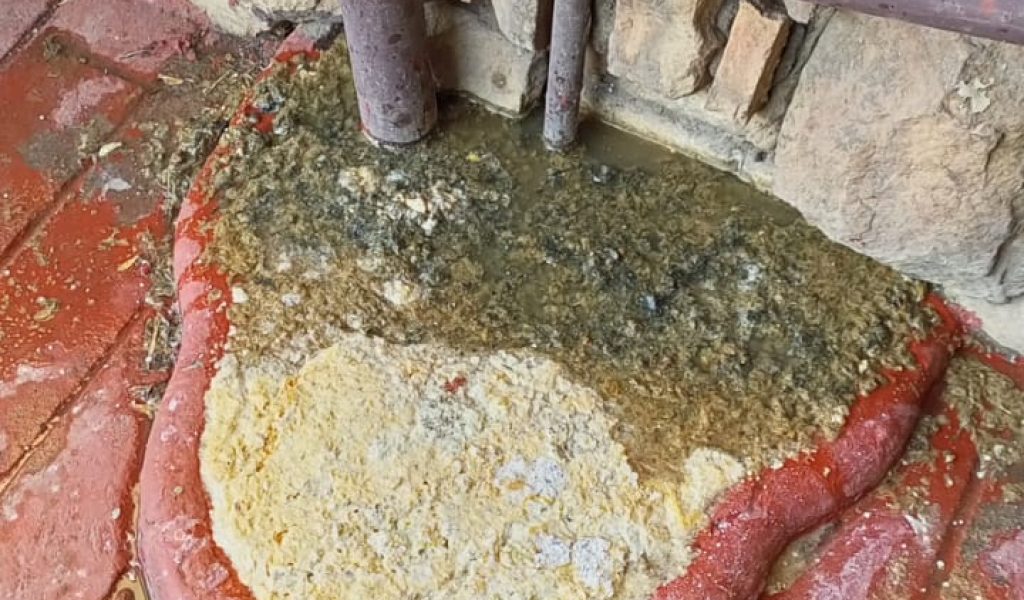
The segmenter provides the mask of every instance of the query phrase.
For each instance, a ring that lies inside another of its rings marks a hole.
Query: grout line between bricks
[[[116,595],[120,590],[128,589],[133,592],[132,600],[151,600],[152,596],[149,590],[139,551],[138,537],[141,502],[141,471],[145,456],[144,452],[146,444],[143,442],[143,451],[138,458],[138,466],[134,474],[134,483],[130,493],[133,509],[130,524],[128,544],[130,557],[126,568],[118,574],[107,591],[103,598],[109,600],[120,600]],[[151,427],[146,436],[147,440],[151,431]]]
[[[85,64],[101,72],[105,75],[112,75],[128,82],[142,89],[143,93],[149,93],[159,88],[155,82],[156,74],[149,78],[121,64],[114,59],[110,59],[93,52],[89,44],[81,36],[74,32],[62,29],[55,29],[55,35],[58,35],[61,42],[65,43],[73,56],[84,61]]]
[[[110,361],[117,351],[124,347],[132,330],[142,319],[148,310],[143,301],[118,332],[111,343],[97,359],[92,363],[75,388],[54,410],[38,433],[13,466],[6,471],[0,474],[0,496],[4,495],[10,486],[17,478],[35,451],[48,437],[60,419],[67,413],[70,408],[81,400],[85,391],[99,373]]]

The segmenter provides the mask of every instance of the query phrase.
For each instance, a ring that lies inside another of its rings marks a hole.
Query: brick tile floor
[[[68,180],[80,171],[83,157],[78,149],[87,136],[106,137],[127,116],[139,97],[139,86],[82,62],[58,41],[60,34],[39,35],[5,64],[0,72],[0,103],[5,109],[0,127],[0,215],[0,264],[7,264],[15,248],[10,243],[45,209],[53,205],[57,193]]]
[[[0,20],[0,57],[4,56],[18,43],[21,38],[29,33],[38,20],[43,19],[51,4],[48,0],[22,0],[18,2],[4,3],[4,18]]]
[[[155,403],[169,375],[170,361],[154,356],[169,345],[173,318],[169,295],[171,193],[162,170],[176,134],[188,119],[204,111],[229,115],[237,100],[230,93],[245,86],[276,45],[277,41],[240,41],[213,34],[200,14],[183,0],[0,0],[0,222],[0,599],[104,600],[128,579],[139,579],[134,547],[137,480]]]

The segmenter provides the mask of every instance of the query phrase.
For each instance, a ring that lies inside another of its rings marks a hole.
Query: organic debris
[[[257,87],[253,107],[274,115],[273,132],[238,127],[228,134],[235,152],[225,158],[216,178],[224,209],[211,259],[238,276],[250,300],[232,309],[233,351],[243,357],[276,356],[298,364],[313,351],[331,344],[330,331],[354,329],[403,343],[436,341],[467,350],[528,348],[550,356],[604,395],[619,418],[618,433],[640,473],[669,477],[688,448],[707,444],[744,458],[753,468],[807,447],[816,436],[836,433],[852,400],[881,382],[880,370],[912,366],[906,343],[926,330],[933,317],[920,306],[926,287],[831,242],[779,203],[706,166],[641,146],[650,158],[647,168],[617,168],[581,152],[562,157],[544,152],[529,125],[509,122],[463,105],[450,108],[438,134],[413,149],[390,151],[371,146],[357,131],[357,112],[345,54],[335,49],[316,65],[298,64],[293,74],[271,77]],[[625,136],[605,132],[603,144],[618,145]],[[301,336],[308,346],[297,353],[291,346]]]

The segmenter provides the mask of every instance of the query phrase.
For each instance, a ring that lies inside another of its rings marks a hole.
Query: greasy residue
[[[828,241],[791,210],[722,173],[607,130],[584,131],[585,147],[564,156],[544,153],[531,122],[508,122],[457,101],[448,103],[437,134],[415,147],[394,150],[373,147],[360,133],[346,55],[336,49],[316,64],[297,64],[293,76],[277,75],[259,84],[253,105],[275,116],[272,132],[236,127],[228,135],[236,152],[226,157],[216,182],[224,209],[211,256],[238,281],[231,351],[245,362],[275,358],[296,364],[333,342],[339,331],[358,331],[401,344],[434,342],[469,352],[527,349],[553,358],[586,385],[599,391],[633,467],[645,478],[679,479],[682,457],[695,447],[713,447],[741,458],[750,469],[773,462],[837,431],[856,395],[877,385],[881,369],[908,367],[907,340],[928,328],[932,316],[920,307],[924,286]]]

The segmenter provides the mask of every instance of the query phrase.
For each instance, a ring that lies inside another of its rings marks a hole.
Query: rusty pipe
[[[850,10],[909,22],[936,28],[1024,45],[1024,0],[890,0],[886,1],[868,0],[810,0],[816,4]]]
[[[340,3],[363,129],[372,139],[389,144],[404,144],[418,141],[433,128],[437,119],[436,91],[427,53],[425,16],[422,0],[344,0]]]
[[[574,144],[578,125],[580,98],[583,82],[585,54],[590,30],[591,9],[590,0],[554,0],[543,134],[548,147],[555,150],[563,150]]]

